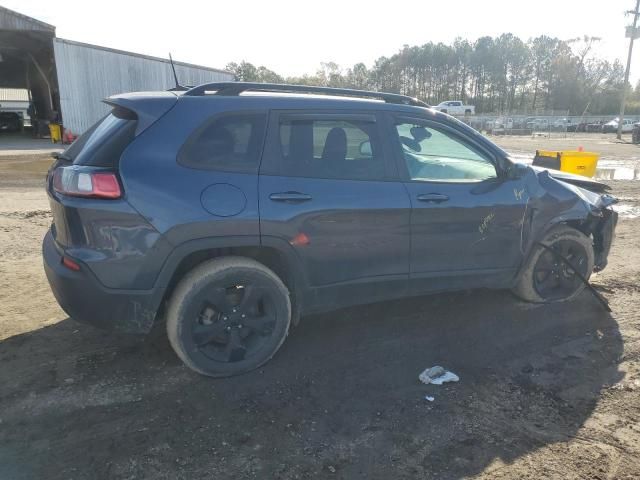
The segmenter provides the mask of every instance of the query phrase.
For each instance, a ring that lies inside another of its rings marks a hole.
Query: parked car
[[[451,115],[471,115],[475,114],[475,106],[471,105],[466,105],[461,101],[444,101],[437,105],[435,109],[444,113],[448,113]]]
[[[633,124],[632,135],[632,143],[636,144],[640,144],[640,122],[637,122]]]
[[[560,118],[562,119],[557,119],[551,123],[551,129],[557,131],[564,131],[569,132],[571,131],[576,132],[577,124],[572,122],[571,118]]]
[[[603,129],[603,122],[601,121],[596,121],[598,122],[594,122],[586,124],[585,128],[585,132],[590,133],[602,133]]]
[[[580,131],[584,132],[586,124],[583,122],[579,122],[581,123],[571,123],[566,126],[566,131],[569,132],[580,132]]]
[[[505,133],[505,131],[514,129],[514,122],[513,118],[509,117],[499,117],[493,122],[491,132],[494,134],[501,134]]]
[[[527,128],[534,131],[549,131],[549,123],[547,119],[537,118],[528,118],[527,121]]]
[[[170,343],[184,363],[197,372],[212,376],[229,376],[257,368],[273,356],[302,315],[353,305],[442,291],[472,288],[509,288],[527,302],[548,302],[574,299],[585,286],[580,278],[606,266],[617,217],[612,209],[613,197],[596,192],[604,185],[589,179],[515,163],[502,149],[465,124],[414,99],[402,95],[323,88],[233,82],[202,85],[188,91],[127,94],[110,97],[111,112],[60,154],[48,174],[46,187],[54,220],[43,241],[44,266],[51,288],[61,307],[74,319],[121,332],[145,333],[163,319]]]
[[[622,133],[630,133],[633,131],[636,120],[628,119],[624,119],[622,125]]]
[[[22,117],[18,113],[14,112],[6,112],[2,111],[4,112],[0,112],[0,132],[18,132],[22,130],[23,126]]]
[[[521,117],[515,117],[513,120],[513,128],[516,129],[526,129],[527,127],[527,123],[525,118]]]
[[[606,123],[602,127],[602,133],[616,133],[618,129],[619,120],[620,119],[616,118]],[[622,126],[622,133],[631,133],[633,130],[634,121],[630,119],[623,119]]]

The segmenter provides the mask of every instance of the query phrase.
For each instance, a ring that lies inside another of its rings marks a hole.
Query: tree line
[[[430,42],[420,46],[405,46],[390,57],[379,57],[370,68],[361,62],[345,69],[333,62],[322,63],[317,72],[297,77],[284,77],[264,66],[256,66],[246,61],[229,63],[226,68],[235,74],[238,81],[282,83],[351,88],[393,92],[413,96],[434,105],[446,100],[460,100],[476,106],[476,113],[505,113],[566,112],[570,115],[593,114],[614,114],[618,109],[623,87],[624,67],[618,60],[612,62],[598,57],[593,53],[600,38],[587,36],[568,40],[542,35],[525,42],[510,32],[496,37],[484,36],[473,42],[458,37],[451,45]],[[627,113],[640,113],[640,81],[634,90],[627,86],[630,91]]]

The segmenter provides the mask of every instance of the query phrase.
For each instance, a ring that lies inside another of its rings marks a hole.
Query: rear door
[[[491,153],[456,129],[435,121],[409,117],[395,116],[391,121],[396,143],[396,151],[412,204],[411,277],[426,279],[427,287],[445,288],[466,286],[467,282],[477,287],[478,277],[488,284],[504,282],[511,278],[521,259],[521,231],[528,196],[522,180],[507,180],[501,176]]]
[[[336,302],[331,306],[364,302],[373,297],[379,299],[405,294],[409,267],[410,221],[411,204],[404,186],[398,179],[396,165],[389,147],[380,134],[380,119],[377,114],[368,112],[320,111],[315,112],[275,111],[271,114],[259,182],[260,224],[261,236],[265,242],[275,239],[288,243],[296,250],[317,304]]]

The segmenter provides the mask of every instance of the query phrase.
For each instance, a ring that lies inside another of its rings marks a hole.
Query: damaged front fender
[[[567,224],[579,230],[593,239],[595,266],[596,271],[604,269],[607,263],[607,259],[614,236],[614,232],[617,221],[617,214],[611,207],[618,199],[608,194],[597,193],[554,177],[546,170],[537,171],[532,169],[533,175],[528,175],[528,189],[530,197],[527,207],[528,211],[528,225],[523,225],[523,231],[528,232],[523,238],[523,249],[526,253],[525,258],[527,258],[534,244],[542,240],[550,229],[559,224]]]

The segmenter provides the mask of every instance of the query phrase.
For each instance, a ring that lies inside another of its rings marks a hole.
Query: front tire
[[[539,245],[535,245],[528,260],[525,264],[513,292],[522,299],[534,303],[541,303],[565,301],[575,298],[586,286],[576,273],[555,255]],[[545,236],[541,243],[545,244],[562,255],[588,280],[594,268],[594,257],[593,244],[590,238],[578,230],[566,225],[561,225],[551,229]]]
[[[291,322],[291,304],[288,290],[278,276],[265,266],[254,260],[242,257],[224,257],[208,261],[196,267],[181,280],[172,294],[167,312],[167,332],[169,340],[176,353],[187,366],[198,373],[213,377],[226,377],[248,372],[266,363],[278,350],[286,338]]]

